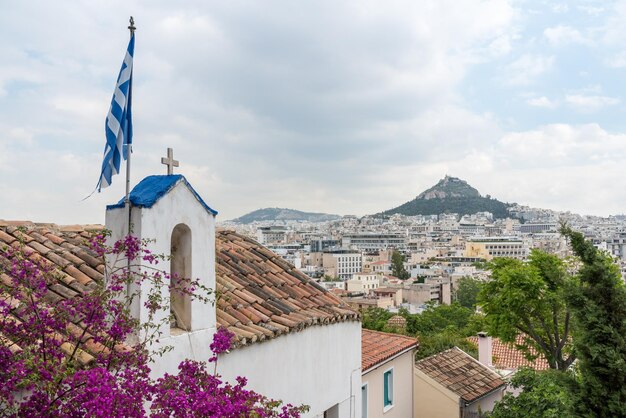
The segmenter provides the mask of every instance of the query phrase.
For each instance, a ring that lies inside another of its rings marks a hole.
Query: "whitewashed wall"
[[[361,327],[359,322],[347,322],[323,326],[314,326],[295,333],[289,334],[264,342],[237,349],[219,359],[218,371],[226,380],[233,381],[239,374],[247,377],[251,388],[267,396],[295,405],[306,404],[312,407],[310,411],[305,417],[322,417],[325,410],[339,403],[339,418],[360,418],[361,360]]]
[[[169,255],[172,231],[176,225],[183,223],[190,228],[192,244],[192,261],[191,276],[200,279],[204,285],[215,290],[215,217],[207,211],[183,182],[179,182],[166,195],[162,197],[150,208],[132,208],[132,234],[138,238],[155,240],[147,246],[153,253]],[[159,376],[166,372],[175,373],[178,365],[184,358],[207,359],[210,355],[208,345],[215,331],[216,321],[216,310],[214,306],[194,300],[191,309],[191,332],[185,332],[180,335],[171,335],[168,320],[161,329],[163,336],[157,345],[172,345],[174,349],[166,354],[153,369],[153,376]],[[127,235],[127,208],[107,210],[106,217],[106,227],[112,231],[112,242]],[[138,316],[143,321],[147,316],[147,310],[143,305],[150,283],[144,282],[141,289],[142,294],[133,307],[133,314]],[[157,323],[164,318],[169,318],[170,313],[167,307],[155,318]],[[171,264],[166,260],[159,263],[158,268],[169,273]],[[163,286],[162,291],[169,298],[169,287]],[[149,265],[143,261],[143,269],[149,269]]]

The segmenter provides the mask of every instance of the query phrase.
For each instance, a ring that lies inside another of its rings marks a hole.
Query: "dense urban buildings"
[[[256,239],[318,281],[320,285],[342,297],[356,308],[379,307],[395,312],[403,307],[412,312],[421,312],[428,303],[448,304],[453,300],[456,285],[462,277],[468,276],[483,280],[488,279],[488,273],[480,267],[480,262],[490,261],[496,257],[509,257],[525,261],[534,248],[564,256],[568,254],[567,244],[559,232],[560,222],[566,222],[593,240],[597,247],[606,250],[619,261],[623,272],[626,271],[626,218],[619,216],[603,218],[514,205],[509,208],[509,218],[497,219],[489,211],[462,216],[454,213],[408,216],[400,214],[357,217],[347,216],[334,220],[322,222],[292,221],[267,221],[244,224],[228,222],[221,225]],[[406,281],[394,276],[392,256],[395,251],[401,255],[404,269],[411,276]]]

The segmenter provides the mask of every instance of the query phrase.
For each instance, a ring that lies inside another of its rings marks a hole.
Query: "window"
[[[384,398],[383,396],[384,404],[384,412],[390,409],[393,405],[393,368],[384,373],[383,377],[384,381]]]
[[[367,410],[368,404],[368,389],[367,382],[366,384],[362,385],[361,392],[362,402],[361,406],[362,408],[362,412],[361,417],[363,418],[367,418],[368,416],[368,408]]]

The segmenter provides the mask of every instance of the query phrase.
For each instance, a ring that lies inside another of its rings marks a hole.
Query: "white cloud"
[[[558,3],[552,5],[552,11],[559,14],[566,13],[569,11],[569,6],[566,4],[568,3]]]
[[[586,38],[576,29],[570,26],[564,25],[557,25],[559,26],[552,27],[545,29],[543,33],[546,38],[551,45],[556,46],[560,46],[570,44],[590,44],[590,40]]]
[[[145,175],[163,172],[159,160],[167,146],[173,146],[183,174],[187,175],[201,194],[227,219],[262,206],[291,206],[303,209],[366,213],[381,203],[378,195],[372,194],[362,167],[380,167],[376,172],[387,171],[391,165],[440,160],[452,153],[462,158],[465,149],[482,146],[497,136],[497,125],[489,115],[476,114],[464,108],[457,89],[472,65],[509,51],[516,31],[512,28],[517,12],[508,0],[345,2],[326,1],[297,4],[283,1],[210,3],[194,0],[181,4],[160,0],[147,4],[116,0],[98,5],[86,0],[72,3],[69,14],[63,4],[17,2],[3,10],[0,21],[4,36],[0,40],[0,50],[11,65],[0,68],[0,125],[14,136],[0,136],[0,150],[12,150],[1,158],[10,162],[10,177],[3,179],[3,192],[13,200],[0,208],[0,218],[23,218],[64,223],[102,222],[104,204],[116,201],[123,193],[123,178],[116,178],[106,191],[77,204],[95,186],[104,147],[103,124],[128,35],[124,18],[132,9],[138,29],[135,54],[133,183]],[[24,138],[16,148],[13,142],[16,137]]]
[[[456,155],[435,161],[423,161],[407,166],[395,166],[379,174],[382,179],[371,183],[372,195],[386,196],[384,200],[376,209],[381,210],[403,203],[432,185],[446,173],[463,178],[483,194],[489,194],[500,200],[559,210],[569,210],[583,214],[598,214],[603,215],[623,213],[623,204],[626,200],[626,191],[615,187],[615,179],[623,178],[623,165],[626,158],[626,133],[612,134],[596,124],[575,125],[565,124],[550,124],[531,130],[504,133],[489,146],[480,147],[461,156]],[[388,186],[400,178],[406,180],[393,187]]]
[[[615,68],[626,68],[626,51],[622,51],[617,53],[616,53],[606,59],[605,58],[605,63],[608,67]]]
[[[512,45],[512,38],[509,34],[505,34],[498,37],[492,41],[489,45],[489,50],[493,56],[500,56],[505,55],[511,52],[513,48]]]
[[[594,6],[583,5],[579,5],[578,7],[577,5],[577,9],[582,11],[592,16],[598,16],[605,12],[606,9],[604,7]]]
[[[596,124],[579,125],[553,124],[540,127],[534,130],[508,133],[501,138],[493,155],[497,163],[493,170],[499,174],[492,195],[499,196],[496,191],[506,200],[515,200],[522,203],[562,210],[571,210],[580,213],[610,214],[623,212],[620,202],[626,200],[626,191],[621,191],[614,187],[615,179],[622,177],[620,166],[626,157],[626,134],[611,134]]]
[[[551,100],[545,96],[541,96],[541,97],[530,98],[526,100],[526,103],[531,106],[543,108],[552,109],[556,108],[558,105],[558,103],[552,100]]]
[[[620,104],[622,101],[618,98],[606,96],[598,95],[570,94],[565,96],[565,102],[578,110],[586,112],[592,112],[600,110],[608,106],[612,106]]]
[[[467,75],[480,64],[505,70],[498,80],[513,87],[531,85],[554,69],[556,58],[527,45],[544,45],[541,31],[531,40],[523,29],[525,13],[506,0],[305,2],[269,1],[261,3],[188,1],[183,4],[161,0],[149,3],[117,0],[98,4],[85,0],[71,4],[15,2],[0,15],[0,51],[8,64],[0,67],[0,99],[0,195],[12,197],[0,203],[0,218],[22,218],[63,223],[103,222],[103,208],[123,195],[123,176],[114,177],[113,186],[83,202],[79,201],[94,188],[102,157],[104,120],[127,39],[125,15],[134,12],[138,26],[135,63],[133,183],[146,175],[164,172],[159,160],[168,146],[173,146],[183,172],[224,221],[265,205],[316,211],[363,214],[379,211],[410,199],[448,173],[465,178],[481,191],[502,199],[544,206],[604,213],[626,198],[619,193],[612,201],[590,182],[616,175],[624,160],[623,136],[608,134],[596,125],[553,125],[507,134],[498,116],[469,108],[463,95]],[[606,97],[600,90],[570,91],[568,105],[578,96],[579,108],[610,105],[618,97]],[[549,108],[564,104],[554,91],[540,89],[523,99],[528,105]],[[567,195],[579,185],[591,186],[592,199],[580,199]],[[548,32],[554,41],[564,41],[563,34]],[[584,171],[594,180],[580,179]],[[606,154],[596,142],[608,146]],[[514,117],[508,125],[518,126]]]
[[[520,57],[508,65],[504,70],[505,83],[513,85],[528,85],[533,83],[535,79],[547,72],[553,67],[554,61],[554,56],[548,56],[525,54]]]

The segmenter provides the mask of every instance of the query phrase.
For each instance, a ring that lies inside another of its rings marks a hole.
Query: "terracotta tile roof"
[[[236,347],[276,337],[286,333],[298,331],[309,326],[359,320],[359,315],[346,304],[271,251],[250,239],[230,231],[217,231],[216,236],[216,288],[221,296],[217,303],[217,322],[236,334]],[[28,252],[49,262],[60,271],[58,282],[50,285],[52,298],[71,298],[93,290],[97,281],[103,280],[104,262],[84,244],[90,235],[89,231],[104,229],[101,225],[79,226],[60,226],[53,224],[36,224],[24,221],[0,221],[0,249],[4,245],[17,245],[18,237],[24,241]],[[8,264],[0,251],[0,268]]]
[[[392,357],[404,351],[418,347],[418,342],[416,338],[401,335],[370,330],[366,329],[362,329],[362,337],[361,341],[362,349],[362,373]]]
[[[274,253],[251,239],[231,231],[217,231],[216,236],[217,258],[217,289],[222,295],[218,305],[217,316],[219,324],[228,328],[237,335],[239,345],[243,345],[277,336],[281,334],[300,330],[309,326],[358,320],[358,314],[336,296],[324,289],[303,273]]]
[[[393,315],[387,322],[387,326],[392,327],[397,327],[402,328],[406,327],[406,319],[403,317],[399,315]]]
[[[506,384],[499,375],[457,347],[439,353],[416,362],[416,368],[423,372],[428,376],[440,384],[461,397],[465,402],[471,402],[488,393],[505,385]]]
[[[538,370],[545,370],[549,368],[549,365],[545,357],[541,356],[533,361],[530,361],[525,358],[523,353],[515,347],[515,344],[502,342],[499,338],[494,337],[492,340],[492,361],[495,368],[505,370],[515,370],[524,367],[529,367]],[[478,343],[478,336],[473,336],[466,339],[477,345]],[[516,343],[522,345],[524,336],[518,335]]]
[[[19,246],[20,239],[24,244],[24,250],[33,258],[39,258],[46,264],[57,270],[56,281],[48,285],[50,291],[47,296],[48,303],[80,296],[93,290],[96,286],[96,282],[103,280],[104,267],[101,259],[84,244],[85,240],[90,236],[89,230],[103,228],[99,226],[84,227],[68,226],[58,226],[51,224],[34,224],[30,222],[18,221],[0,221],[0,279],[7,285],[11,283],[8,272],[2,272],[3,268],[10,267],[10,262],[5,257],[2,248],[6,246]],[[87,334],[84,341],[86,350],[77,357],[78,361],[84,365],[94,360],[94,355],[105,348],[92,340],[92,336]],[[78,335],[82,334],[81,324],[69,323],[67,328],[69,335]],[[61,348],[65,346],[69,354],[73,348],[69,341],[65,341]],[[14,314],[19,321],[19,309],[15,309]],[[12,344],[4,338],[2,344]],[[58,335],[61,340],[65,337]],[[21,349],[13,344],[17,350]]]

